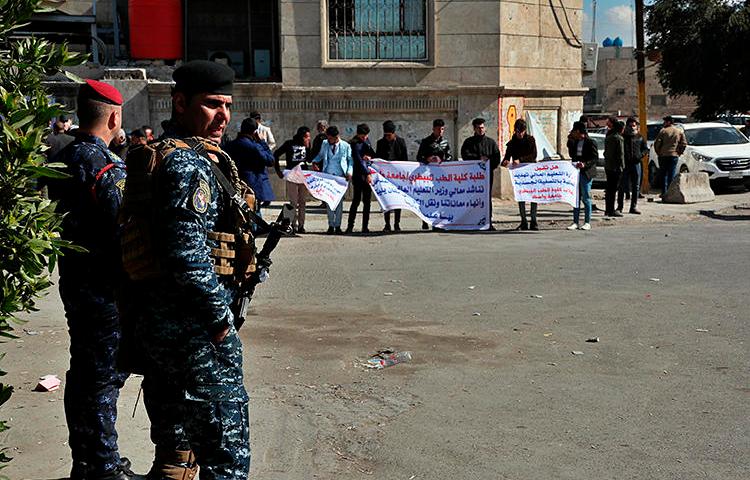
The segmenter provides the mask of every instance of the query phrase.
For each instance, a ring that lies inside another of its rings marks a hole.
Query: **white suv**
[[[679,172],[707,172],[712,183],[743,183],[750,188],[750,140],[732,126],[723,122],[707,122],[705,123],[688,123],[677,126],[684,130],[687,142],[687,147],[685,151],[679,158],[677,168]],[[658,167],[658,160],[652,147],[651,159],[655,161]]]

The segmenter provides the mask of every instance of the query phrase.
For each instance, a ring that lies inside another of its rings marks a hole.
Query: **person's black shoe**
[[[538,231],[539,230],[538,225],[536,221],[532,221],[530,225],[530,230],[534,231]]]
[[[343,234],[343,232],[341,228],[340,227],[336,227],[335,230],[335,234],[339,235]]]
[[[619,211],[615,211],[609,216],[616,217],[623,217],[623,214]]]
[[[87,478],[88,468],[87,464],[84,462],[74,462],[69,476],[70,480],[84,480]]]
[[[391,232],[391,226],[387,224],[386,224],[383,229],[384,232]]]
[[[306,233],[306,232],[303,226],[299,226],[301,227],[298,227],[297,232],[298,234],[302,234]]]
[[[491,231],[496,231],[496,227],[495,229],[494,225],[490,225],[488,230]]]
[[[394,231],[401,231],[400,225],[397,222],[394,226]]]
[[[370,232],[369,228],[365,227],[362,228],[362,233],[370,233]]]
[[[638,195],[638,199],[643,199],[646,197],[643,194],[639,193]]]
[[[639,215],[641,214],[641,212],[635,208],[631,208],[629,211],[630,214],[634,214]]]
[[[524,230],[524,231],[529,229],[528,223],[526,221],[522,221],[516,229],[517,230]]]
[[[335,230],[334,227],[330,227],[328,228],[326,233],[330,235],[333,234],[334,234]]]
[[[345,231],[346,234],[351,234],[353,231],[353,226],[348,226]]]
[[[422,230],[427,230],[429,229],[429,225],[425,222],[423,222],[422,225]]]

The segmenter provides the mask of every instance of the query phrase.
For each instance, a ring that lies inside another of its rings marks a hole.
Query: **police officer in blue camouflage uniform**
[[[228,219],[231,208],[210,164],[215,160],[225,176],[239,182],[236,167],[228,156],[211,158],[176,140],[197,140],[219,152],[218,145],[229,122],[234,72],[229,67],[210,61],[190,61],[173,73],[172,117],[165,136],[156,144],[148,146],[164,153],[157,171],[148,228],[155,243],[160,273],[156,278],[137,282],[129,301],[141,306],[135,333],[143,348],[146,367],[143,386],[145,404],[151,423],[151,438],[156,447],[154,464],[147,477],[152,480],[189,480],[195,476],[195,463],[200,464],[200,480],[247,479],[250,459],[248,413],[248,397],[243,383],[242,346],[234,325],[230,305],[238,292],[228,277],[218,275],[214,268],[212,232],[232,232]],[[126,188],[126,204],[129,189],[142,188],[136,182],[129,153],[128,166],[131,173]]]
[[[66,213],[62,226],[62,238],[85,248],[87,252],[69,251],[59,259],[59,288],[68,323],[70,338],[70,367],[66,376],[64,403],[73,462],[71,479],[124,480],[132,477],[127,459],[119,457],[115,425],[119,391],[128,375],[116,368],[116,360],[121,334],[119,317],[115,302],[115,293],[122,279],[117,222],[117,217],[126,177],[125,166],[119,158],[108,150],[108,145],[121,127],[122,96],[113,86],[89,79],[80,88],[76,107],[81,127],[74,131],[75,140],[53,157],[52,162],[64,162],[67,178],[49,182],[50,197],[58,202],[57,211]]]

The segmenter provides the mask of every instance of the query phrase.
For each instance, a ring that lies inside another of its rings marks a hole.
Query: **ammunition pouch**
[[[232,234],[221,232],[208,232],[208,239],[216,242],[217,247],[211,248],[210,255],[214,262],[214,271],[218,276],[231,277],[233,282],[239,286],[245,283],[252,275],[256,270],[255,247],[254,240],[251,234],[247,233]]]

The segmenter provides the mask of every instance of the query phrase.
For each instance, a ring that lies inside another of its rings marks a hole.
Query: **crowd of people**
[[[391,119],[382,123],[382,135],[373,148],[370,138],[371,128],[365,123],[357,125],[355,135],[347,141],[342,138],[338,127],[322,119],[317,122],[314,133],[308,126],[300,126],[293,137],[285,141],[278,148],[271,128],[264,124],[260,113],[255,111],[242,121],[236,139],[222,136],[221,147],[236,161],[241,178],[255,191],[258,213],[277,198],[268,174],[271,166],[280,179],[284,178],[282,160],[286,168],[319,171],[348,179],[352,186],[352,197],[348,212],[346,228],[342,229],[344,209],[343,202],[333,210],[324,202],[318,206],[327,210],[328,234],[353,233],[361,204],[361,232],[368,234],[372,194],[368,162],[374,158],[392,161],[410,161],[405,140],[397,134],[398,127]],[[460,150],[460,159],[453,156],[449,140],[445,136],[445,122],[441,119],[434,119],[431,133],[420,141],[415,161],[424,164],[434,164],[462,160],[481,160],[489,162],[490,185],[494,184],[494,172],[499,165],[512,168],[522,163],[537,162],[536,142],[523,119],[516,120],[513,135],[506,145],[502,156],[497,142],[486,135],[486,121],[479,117],[472,121],[473,135],[465,139]],[[642,159],[649,149],[645,139],[639,134],[639,121],[632,116],[624,122],[612,116],[606,122],[604,157],[606,179],[604,216],[623,217],[625,199],[630,199],[628,214],[641,214],[637,207],[642,179]],[[583,223],[579,222],[580,208],[574,208],[572,229],[591,230],[591,211],[596,208],[591,199],[591,191],[599,155],[598,146],[588,136],[588,117],[582,116],[569,133],[567,147],[569,157],[580,170],[579,192],[584,211]],[[663,174],[662,195],[675,177],[677,160],[686,145],[684,132],[675,126],[672,117],[664,117],[664,127],[654,142]],[[120,128],[108,146],[120,159],[126,159],[129,147],[157,142],[152,126],[145,125],[128,133]],[[304,235],[308,193],[304,184],[285,182],[286,200],[294,212],[293,230]],[[53,131],[48,138],[50,158],[74,139],[69,132],[76,127],[68,116],[62,116],[54,122]],[[520,221],[517,230],[538,230],[538,204],[532,201],[528,210],[525,201],[518,203]],[[400,231],[402,210],[384,211],[384,232]],[[426,222],[422,222],[422,230],[431,228]]]

